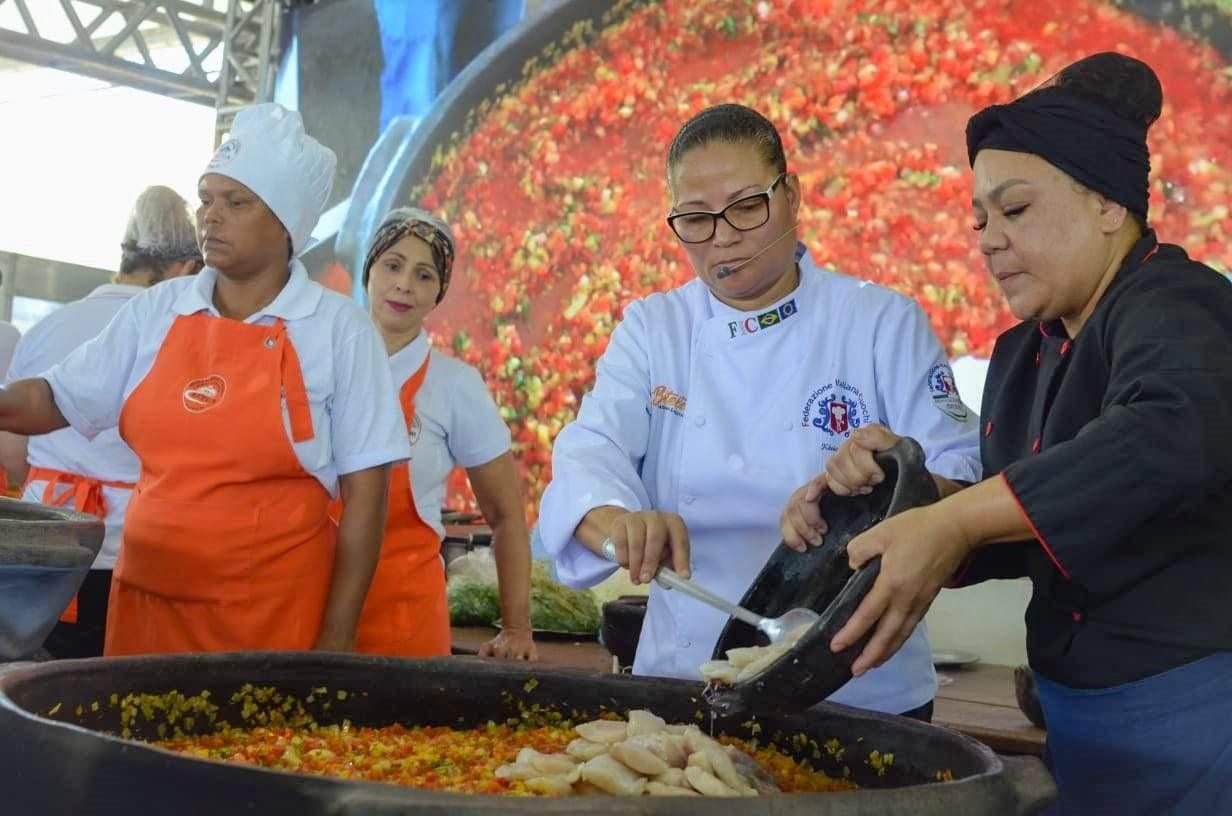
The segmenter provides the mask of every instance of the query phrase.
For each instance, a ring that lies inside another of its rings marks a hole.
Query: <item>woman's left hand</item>
[[[937,595],[972,551],[972,544],[945,510],[943,502],[925,507],[912,509],[887,519],[851,541],[848,547],[849,564],[855,569],[877,555],[881,556],[880,573],[873,587],[852,616],[831,642],[832,651],[838,652],[856,642],[876,623],[873,635],[852,667],[854,677],[881,665],[895,654],[912,633]]]
[[[502,629],[497,636],[481,645],[478,651],[479,656],[529,661],[534,662],[539,659],[536,646],[533,640],[531,631],[527,629]]]

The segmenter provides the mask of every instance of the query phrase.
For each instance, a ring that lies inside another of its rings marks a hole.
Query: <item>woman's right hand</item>
[[[630,578],[635,585],[652,581],[660,566],[667,565],[683,578],[690,577],[689,539],[686,525],[680,515],[651,510],[622,513],[611,520],[607,534],[614,544],[616,562],[629,570]]]
[[[869,425],[854,432],[827,461],[825,471],[793,492],[780,516],[780,525],[784,545],[803,553],[809,545],[819,546],[824,542],[827,526],[817,503],[825,492],[848,496],[868,493],[885,478],[885,474],[875,460],[874,453],[890,449],[900,440],[899,436],[880,425]]]

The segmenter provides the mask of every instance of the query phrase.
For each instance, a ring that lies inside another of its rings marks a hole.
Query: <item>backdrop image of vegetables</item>
[[[476,113],[475,126],[438,157],[433,174],[413,195],[455,226],[460,248],[452,289],[429,325],[439,340],[481,371],[514,431],[514,452],[526,476],[528,511],[532,517],[550,474],[551,444],[592,384],[595,363],[627,302],[689,281],[694,274],[663,221],[668,206],[662,157],[682,121],[705,106],[734,100],[760,109],[781,128],[789,161],[804,189],[801,237],[821,264],[898,289],[920,301],[952,357],[989,354],[996,335],[1013,323],[978,254],[969,211],[970,183],[963,138],[965,121],[978,107],[1007,100],[1034,86],[1068,63],[1097,50],[1119,50],[1146,60],[1161,75],[1167,104],[1152,132],[1151,219],[1162,240],[1184,245],[1192,256],[1225,272],[1232,266],[1229,207],[1232,178],[1232,66],[1215,48],[1103,0],[665,0],[633,4],[619,21],[530,74],[529,79]],[[469,500],[458,478],[451,482],[450,505],[463,507]],[[1228,13],[1216,3],[1209,14]]]

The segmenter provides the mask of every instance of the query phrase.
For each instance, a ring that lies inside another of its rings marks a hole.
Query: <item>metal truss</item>
[[[0,27],[0,57],[51,67],[211,106],[217,110],[216,138],[225,133],[236,110],[250,103],[271,100],[278,63],[283,0],[0,0],[0,20],[19,20],[14,27]]]

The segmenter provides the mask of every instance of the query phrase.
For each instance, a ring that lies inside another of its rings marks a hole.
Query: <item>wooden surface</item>
[[[1013,673],[1010,667],[977,664],[969,667],[938,670],[940,685],[935,704],[934,723],[971,736],[1001,753],[1016,754],[1041,754],[1045,733],[1031,724],[1016,706]],[[595,641],[565,641],[536,639],[541,666],[579,668],[599,672],[612,672],[614,662],[606,649]],[[494,637],[497,630],[486,627],[454,627],[453,644],[457,651],[474,653],[482,643]]]
[[[1034,726],[1018,708],[1015,697],[1013,671],[1011,667],[977,664],[969,667],[937,670],[940,684],[935,704],[933,722],[966,734],[988,745],[1000,753],[1041,755],[1045,732]]]
[[[538,665],[553,667],[579,668],[597,672],[612,672],[613,660],[609,652],[595,641],[576,641],[536,638],[536,645],[540,659]],[[498,630],[490,627],[452,627],[452,642],[455,652],[475,653],[482,644],[495,636]]]

